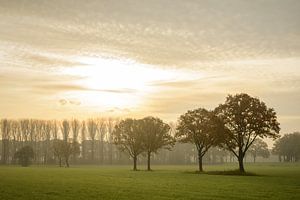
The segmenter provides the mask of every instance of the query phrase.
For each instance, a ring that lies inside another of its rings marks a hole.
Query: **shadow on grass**
[[[212,175],[221,175],[236,176],[262,176],[251,172],[241,172],[238,170],[231,170],[229,171],[212,171],[206,172],[207,174]]]
[[[216,175],[233,176],[261,176],[263,175],[259,175],[251,172],[241,172],[238,170],[231,170],[227,171],[206,171],[202,172],[196,171],[190,172],[192,171],[188,172],[184,172],[186,173],[195,174],[201,174],[212,175]]]

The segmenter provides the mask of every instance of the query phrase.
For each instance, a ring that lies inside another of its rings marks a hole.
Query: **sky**
[[[213,0],[79,0],[0,0],[0,118],[33,118],[50,119],[104,117],[133,117],[156,116],[168,121],[174,121],[188,110],[201,107],[212,109],[224,102],[227,94],[245,93],[257,97],[276,110],[283,134],[300,130],[300,0],[229,0],[225,1]]]

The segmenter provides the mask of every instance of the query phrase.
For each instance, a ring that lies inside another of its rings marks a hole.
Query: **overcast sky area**
[[[0,0],[0,118],[25,118],[59,119],[75,117],[80,118],[118,116],[142,117],[150,115],[156,116],[168,121],[174,121],[187,110],[202,107],[211,109],[224,102],[227,95],[244,92],[261,99],[276,110],[283,133],[300,130],[300,0],[294,0],[205,0],[40,0]]]

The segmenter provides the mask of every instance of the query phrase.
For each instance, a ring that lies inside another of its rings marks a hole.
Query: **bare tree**
[[[100,164],[103,164],[104,160],[104,140],[107,129],[107,125],[105,119],[103,118],[99,118],[97,122],[97,127],[98,133],[100,144],[99,148],[101,149],[99,149],[100,155],[99,154]]]
[[[45,137],[44,143],[43,143],[44,145],[43,150],[44,148],[44,164],[48,164],[48,159],[49,161],[48,155],[49,157],[50,143],[52,128],[52,126],[51,121],[44,121],[43,124],[43,129]]]
[[[30,133],[29,124],[29,120],[25,119],[26,120],[21,120],[20,122],[20,126],[21,128],[23,145],[25,145],[23,144],[27,145]]]
[[[11,127],[11,122],[9,120],[5,119],[4,119],[2,120],[1,121],[2,142],[2,151],[1,160],[2,164],[8,164],[9,158],[9,143]]]
[[[113,132],[115,127],[117,123],[117,120],[112,118],[109,118],[107,122],[107,138],[109,147],[108,152],[109,165],[110,164],[112,164],[113,156]]]
[[[18,149],[18,143],[21,141],[18,141],[19,124],[16,120],[12,120],[14,121],[11,121],[11,128],[12,144],[12,153],[11,151],[12,157],[12,163],[15,164],[15,158],[14,156]]]
[[[81,151],[82,155],[82,159],[85,160],[86,158],[86,149],[84,143],[84,142],[86,139],[86,122],[84,121],[82,121],[81,130],[81,144],[82,148]]]
[[[73,135],[73,143],[78,143],[78,137],[80,129],[81,124],[80,123],[77,119],[73,119],[71,122],[71,126]],[[76,152],[74,152],[73,157],[73,161],[75,164],[76,160]]]
[[[91,158],[92,162],[94,162],[95,146],[95,139],[97,131],[97,125],[94,119],[89,119],[87,123],[87,127],[90,139],[91,139]]]
[[[61,126],[61,132],[63,136],[63,141],[67,142],[69,137],[70,129],[70,122],[67,120],[63,120]]]
[[[53,120],[51,124],[52,124],[52,129],[51,134],[52,132],[52,138],[55,140],[59,139],[58,138],[59,125],[58,127],[57,122],[56,120],[55,120]]]

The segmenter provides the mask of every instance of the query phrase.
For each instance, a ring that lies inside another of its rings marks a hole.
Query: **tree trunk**
[[[256,162],[256,156],[253,156],[253,160],[255,164]]]
[[[198,154],[198,160],[199,168],[199,172],[203,172],[202,160],[201,151],[199,151]]]
[[[151,152],[148,151],[147,154],[148,159],[147,162],[147,170],[150,171],[151,171],[150,163],[151,161]]]
[[[85,144],[83,139],[81,143],[82,148],[81,152],[82,156],[82,160],[85,162],[86,159],[85,150],[86,152],[85,148]]]
[[[66,167],[69,168],[69,162],[68,158],[65,158]]]
[[[137,156],[134,156],[133,159],[134,163],[133,170],[136,171],[137,169]]]
[[[62,167],[62,159],[63,158],[59,157],[59,167]]]
[[[239,171],[243,173],[245,172],[243,160],[243,156],[241,155],[240,154],[238,159],[239,165]]]
[[[92,158],[92,163],[94,163],[94,138],[92,141],[92,150],[91,155],[92,153],[91,158],[92,156],[91,160]]]
[[[104,158],[103,160],[104,154],[104,144],[102,139],[101,141],[100,154],[100,162],[102,166],[103,164]]]
[[[109,164],[112,165],[113,159],[113,146],[112,142],[110,142],[109,147]]]

